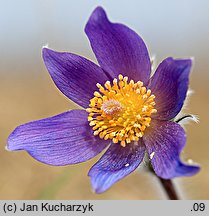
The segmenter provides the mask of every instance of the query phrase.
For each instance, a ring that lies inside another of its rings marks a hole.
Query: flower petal
[[[155,100],[156,104],[155,108],[157,109],[157,113],[153,115],[154,118],[162,120],[169,120],[175,117],[180,111],[183,105],[186,95],[188,87],[189,75],[192,63],[191,59],[187,59],[181,60],[177,59],[167,58],[159,65],[155,73],[151,79],[149,89],[151,89],[153,94],[156,96]]]
[[[112,144],[109,148],[101,158],[90,170],[88,175],[92,178],[91,179],[92,186],[96,193],[101,193],[108,189],[109,188],[116,182],[123,178],[132,172],[138,167],[142,160],[144,156],[145,151],[145,147],[142,143],[138,144],[131,143],[125,147],[123,147],[118,144]]]
[[[90,41],[92,48],[101,67],[113,77],[111,78],[117,78],[119,74],[126,76],[135,81],[139,81],[140,80],[146,83],[150,77],[151,65],[148,52],[146,47],[143,41],[135,32],[124,25],[116,23],[111,23],[108,19],[105,12],[101,7],[97,7],[93,12],[85,28],[85,31]]]
[[[16,128],[13,132],[8,139],[8,144],[7,148],[12,151],[17,150],[23,150],[27,151],[30,155],[39,161],[48,164],[57,166],[78,163],[86,161],[92,158],[101,152],[109,143],[94,136],[92,130],[88,124],[87,119],[87,115],[86,111],[82,110],[73,110],[52,117],[24,124]]]
[[[176,123],[172,122],[152,120],[150,128],[147,129],[143,137],[143,140],[146,147],[149,155],[152,155],[151,160],[152,165],[154,170],[157,175],[165,179],[168,179],[180,176],[190,176],[196,174],[199,170],[199,166],[190,166],[182,163],[179,158],[181,151],[185,145],[186,141],[185,133],[182,127]]]
[[[109,79],[101,68],[92,62],[80,56],[74,54],[63,52],[57,52],[43,47],[43,58],[46,66],[53,80],[62,93],[66,95],[70,99],[81,106],[87,108],[89,104],[89,101],[93,96],[94,91],[98,90],[96,83],[104,84]]]

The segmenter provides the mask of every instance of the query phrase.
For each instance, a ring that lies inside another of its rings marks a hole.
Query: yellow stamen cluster
[[[99,137],[105,139],[105,140],[110,139],[115,143],[120,142],[121,146],[125,147],[127,143],[129,143],[132,141],[138,141],[140,137],[142,137],[146,128],[150,126],[151,118],[151,114],[158,112],[154,107],[155,103],[154,100],[155,96],[151,94],[151,90],[147,89],[143,85],[143,83],[139,81],[135,83],[132,79],[128,83],[128,77],[124,77],[119,74],[118,79],[114,78],[112,86],[109,80],[104,84],[104,88],[101,84],[97,83],[98,91],[94,92],[94,97],[90,101],[89,108],[85,109],[89,113],[88,120],[90,125],[94,131],[94,135],[99,135]]]

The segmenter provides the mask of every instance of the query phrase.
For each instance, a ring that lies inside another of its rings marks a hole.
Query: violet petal
[[[164,120],[169,120],[175,117],[180,111],[183,105],[186,95],[188,87],[189,75],[192,63],[191,59],[186,59],[182,60],[178,59],[167,58],[159,65],[155,73],[151,79],[149,88],[153,91],[151,92],[156,96],[155,101],[156,103],[155,108],[157,109],[157,113],[153,115],[153,118]]]
[[[102,7],[97,7],[93,12],[85,28],[85,31],[90,41],[92,48],[101,67],[113,77],[111,78],[117,78],[119,74],[126,76],[135,81],[142,81],[146,84],[150,76],[151,65],[148,52],[146,47],[143,41],[135,32],[124,25],[116,23],[111,23],[108,19],[105,12]]]
[[[190,176],[195,174],[199,171],[199,167],[194,165],[188,165],[181,162],[180,158],[180,154],[186,142],[186,138],[185,133],[182,127],[176,123],[167,121],[158,121],[153,119],[150,128],[147,129],[143,137],[143,140],[146,147],[149,155],[151,155],[151,162],[154,170],[157,175],[165,179],[169,179],[180,176]]]
[[[142,160],[144,156],[145,151],[145,147],[142,143],[138,144],[131,143],[124,147],[123,147],[119,144],[112,144],[101,158],[90,170],[88,175],[91,177],[91,181],[92,185],[93,188],[96,193],[101,193],[108,189],[109,188],[116,182],[123,178],[132,172],[138,167]]]
[[[57,166],[78,163],[86,161],[92,158],[101,152],[105,148],[108,146],[108,142],[101,139],[93,135],[93,131],[88,124],[87,119],[88,114],[83,110],[73,110],[52,117],[40,120],[27,123],[16,128],[13,132],[8,139],[8,144],[7,149],[13,151],[20,150],[24,150],[28,152],[31,156],[40,161],[44,163]]]
[[[98,90],[96,83],[104,84],[109,79],[101,68],[92,62],[80,56],[74,54],[63,52],[57,52],[43,47],[43,58],[46,66],[53,80],[62,93],[72,100],[76,103],[85,108],[87,108],[89,104],[89,101],[93,96],[94,91]]]

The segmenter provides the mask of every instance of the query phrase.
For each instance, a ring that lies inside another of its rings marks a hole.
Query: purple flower
[[[85,109],[73,110],[48,118],[24,124],[15,129],[8,139],[8,149],[12,151],[19,150],[24,150],[37,160],[50,165],[59,166],[84,162],[94,157],[106,148],[107,150],[98,162],[90,169],[89,174],[93,189],[98,193],[104,192],[116,182],[134,171],[142,161],[146,151],[150,157],[150,161],[156,174],[162,178],[168,179],[180,176],[191,176],[199,171],[199,167],[183,164],[180,159],[180,154],[186,142],[185,132],[180,125],[172,121],[182,108],[188,88],[188,79],[192,63],[190,59],[179,59],[167,58],[161,62],[153,76],[150,79],[151,67],[149,55],[146,47],[143,41],[135,32],[124,25],[110,22],[101,6],[97,7],[93,12],[86,26],[85,30],[100,66],[80,56],[64,52],[57,52],[43,47],[43,58],[46,66],[53,80],[62,93],[77,104]]]

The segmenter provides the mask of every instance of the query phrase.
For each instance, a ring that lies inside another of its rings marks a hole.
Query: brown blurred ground
[[[5,75],[0,78],[0,114],[1,118],[0,129],[0,199],[167,199],[164,194],[157,179],[153,176],[141,168],[136,172],[130,175],[116,184],[104,194],[98,195],[94,194],[91,190],[89,178],[87,176],[88,170],[98,157],[88,162],[77,165],[62,167],[53,167],[42,164],[36,161],[24,152],[7,152],[4,148],[6,144],[6,140],[9,135],[16,126],[29,121],[51,116],[76,107],[57,90],[43,66],[43,70],[36,73],[31,71],[21,75],[18,73],[9,76]],[[187,144],[182,156],[186,160],[190,158],[201,164],[202,168],[201,172],[195,176],[188,178],[180,178],[175,180],[175,184],[183,199],[209,199],[208,185],[209,179],[209,159],[208,154],[209,150],[208,133],[208,121],[209,123],[208,109],[209,105],[208,96],[209,87],[207,83],[209,77],[196,75],[199,69],[204,75],[204,68],[194,68],[194,72],[191,77],[191,87],[196,91],[191,98],[188,108],[190,112],[200,116],[200,124],[192,123],[186,126],[187,136]]]

